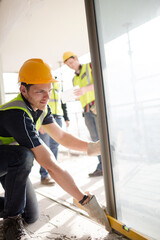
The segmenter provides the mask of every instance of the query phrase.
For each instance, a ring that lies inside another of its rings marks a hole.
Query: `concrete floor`
[[[121,236],[114,233],[110,234],[106,231],[104,227],[91,220],[84,211],[78,208],[73,205],[73,198],[63,190],[55,183],[55,185],[50,187],[45,186],[40,184],[39,166],[37,162],[35,162],[32,171],[30,175],[31,180],[34,186],[39,204],[40,214],[40,218],[36,223],[25,226],[27,231],[30,235],[32,239],[41,240],[39,239],[47,240],[52,239],[59,240],[63,239],[68,240],[103,240],[101,239],[111,240],[126,239]],[[71,174],[79,186],[84,190],[88,190],[94,194],[95,194],[101,204],[105,206],[105,196],[103,182],[103,177],[88,178],[88,173],[94,171],[97,164],[97,157],[89,157],[82,155],[79,156],[74,154],[65,154],[60,153],[58,160],[62,166],[66,168]],[[1,189],[1,194],[3,194],[3,190]],[[1,236],[0,240],[3,239]]]

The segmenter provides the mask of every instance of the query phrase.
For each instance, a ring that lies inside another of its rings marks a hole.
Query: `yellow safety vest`
[[[9,102],[4,104],[0,106],[0,111],[4,111],[12,109],[20,109],[26,112],[32,120],[33,122],[33,118],[27,107],[26,103],[24,102],[22,97],[20,93],[18,96]],[[15,140],[13,137],[4,137],[0,136],[0,145],[7,145],[16,141]],[[36,130],[38,131],[43,121],[43,120],[47,113],[47,107],[43,112],[39,118],[36,123]]]
[[[60,87],[59,83],[53,83],[53,88],[50,99],[48,105],[49,103],[50,109],[51,107],[52,114],[57,115],[63,116],[63,111],[61,105]]]
[[[84,87],[93,83],[93,78],[89,62],[88,64],[83,64],[81,70],[80,74],[79,76],[75,75],[73,79],[73,86],[75,86],[79,85],[80,89],[82,87]],[[93,90],[91,91],[89,91],[85,93],[85,94],[80,97],[80,101],[83,108],[89,103],[95,100],[95,94]]]

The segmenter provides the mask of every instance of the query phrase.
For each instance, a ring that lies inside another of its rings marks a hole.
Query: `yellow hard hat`
[[[76,55],[72,52],[68,52],[70,51],[66,52],[63,54],[63,62],[64,62],[71,57],[75,57]]]
[[[33,59],[26,60],[20,69],[19,73],[18,82],[24,82],[27,84],[41,84],[57,82],[58,81],[54,79],[52,75],[50,66],[41,59],[39,59],[33,58]]]

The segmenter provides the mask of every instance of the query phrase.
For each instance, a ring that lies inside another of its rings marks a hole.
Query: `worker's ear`
[[[27,90],[25,86],[24,85],[20,85],[20,91],[22,94],[26,94]]]
[[[73,58],[77,61],[78,61],[78,57],[76,56]]]

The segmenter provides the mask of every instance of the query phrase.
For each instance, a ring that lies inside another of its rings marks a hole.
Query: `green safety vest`
[[[20,109],[26,112],[32,120],[33,122],[33,118],[27,107],[26,103],[24,102],[22,97],[20,93],[17,97],[7,103],[4,104],[0,106],[0,111],[6,111],[12,109]],[[0,145],[6,145],[10,144],[14,142],[16,142],[14,138],[12,137],[4,137],[0,136]],[[36,123],[36,130],[38,131],[43,121],[43,120],[47,113],[47,107],[43,112],[39,118]]]
[[[53,83],[53,88],[50,98],[49,103],[48,103],[51,109],[52,113],[53,114],[63,116],[63,111],[61,105],[60,87],[59,83]]]
[[[84,87],[93,83],[93,80],[92,71],[90,67],[90,66],[89,62],[88,64],[83,64],[81,70],[80,74],[79,76],[75,75],[73,79],[73,86],[75,86],[79,85],[80,89],[82,87]],[[80,97],[80,101],[83,108],[89,103],[95,100],[95,94],[93,90],[91,91],[89,91],[85,93],[85,94]]]

